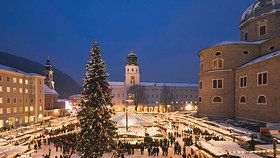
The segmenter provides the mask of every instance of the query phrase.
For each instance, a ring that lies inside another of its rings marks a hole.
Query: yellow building
[[[0,65],[0,128],[7,127],[14,127],[25,124],[29,124],[36,123],[42,121],[43,116],[44,112],[44,79],[45,77],[38,74],[32,73],[27,73],[4,65]]]

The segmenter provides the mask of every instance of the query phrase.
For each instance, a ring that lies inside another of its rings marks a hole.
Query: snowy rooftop
[[[257,45],[263,43],[264,41],[249,42],[245,41],[225,41],[218,43],[213,46],[231,45],[235,45],[233,44],[239,45],[243,44],[244,45]]]
[[[50,89],[47,85],[44,85],[44,90],[45,94],[53,94],[58,95],[58,93],[54,90]]]
[[[164,87],[162,86],[173,87],[198,87],[198,84],[181,83],[164,83],[148,82],[141,82],[140,85],[145,86],[159,86]],[[112,86],[125,86],[125,83],[123,82],[109,82],[109,85]]]
[[[274,52],[264,55],[249,62],[239,67],[238,69],[253,65],[263,61],[268,60],[272,58],[279,57],[280,55],[280,51],[275,51],[277,52]]]
[[[43,78],[43,76],[36,73],[27,73],[25,72],[11,67],[2,65],[0,63],[0,69],[2,69],[8,71],[19,73],[31,76],[42,76]]]

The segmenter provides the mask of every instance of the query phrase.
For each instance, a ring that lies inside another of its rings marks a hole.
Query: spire
[[[45,74],[46,78],[45,79],[45,83],[50,89],[54,89],[53,73],[53,69],[52,65],[50,61],[50,58],[49,55],[46,61],[45,68]]]

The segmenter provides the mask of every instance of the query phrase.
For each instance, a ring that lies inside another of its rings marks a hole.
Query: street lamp
[[[128,132],[128,105],[132,105],[134,101],[131,99],[132,97],[130,93],[128,95],[128,99],[126,101],[126,132]]]

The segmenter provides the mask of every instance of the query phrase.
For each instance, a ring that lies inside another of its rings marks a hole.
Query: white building
[[[114,97],[113,100],[114,105],[113,108],[116,111],[124,111],[129,97],[128,96],[130,93],[130,100],[133,100],[133,105],[136,105],[136,110],[140,112],[165,112],[167,108],[172,109],[179,110],[183,110],[187,108],[190,110],[189,106],[197,103],[198,97],[197,92],[198,86],[197,84],[179,83],[165,83],[143,82],[140,81],[140,71],[139,66],[137,62],[137,57],[135,53],[131,51],[127,57],[127,62],[125,66],[125,82],[109,82],[112,89],[112,93]],[[130,110],[134,110],[133,106]]]

